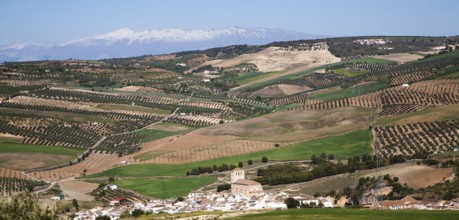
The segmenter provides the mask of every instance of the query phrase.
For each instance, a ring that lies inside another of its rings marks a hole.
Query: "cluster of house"
[[[244,170],[237,168],[231,172],[231,192],[207,192],[197,191],[189,193],[187,197],[179,200],[152,200],[146,203],[136,203],[129,205],[124,205],[123,198],[116,198],[109,204],[112,206],[104,208],[98,207],[89,210],[81,211],[76,214],[75,220],[96,218],[98,216],[106,215],[113,219],[118,219],[123,212],[131,212],[136,209],[144,210],[143,212],[176,214],[177,213],[188,213],[198,211],[240,211],[270,209],[286,209],[285,200],[290,197],[298,201],[302,205],[317,207],[331,208],[335,206],[344,206],[346,199],[343,197],[338,201],[331,197],[315,197],[307,195],[290,195],[284,192],[264,192],[260,183],[246,179]],[[389,209],[454,209],[459,210],[459,199],[449,201],[433,202],[420,201],[416,200],[411,197],[405,197],[404,199],[393,201],[383,201],[379,204],[384,208]]]
[[[410,196],[406,196],[406,197],[400,200],[386,200],[381,202],[381,207],[386,209],[399,210],[407,209],[428,210],[459,210],[459,198],[454,199],[447,201],[444,200],[436,201],[417,200]]]

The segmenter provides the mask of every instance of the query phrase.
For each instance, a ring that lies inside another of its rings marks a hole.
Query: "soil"
[[[65,180],[60,182],[59,181],[59,185],[62,190],[64,195],[69,198],[78,200],[79,201],[90,201],[94,200],[94,197],[88,194],[90,193],[98,187],[98,184],[81,181],[73,180]]]
[[[0,156],[0,166],[16,170],[28,170],[38,168],[46,167],[59,164],[68,161],[72,158],[71,156],[36,153],[2,153]]]
[[[395,54],[382,55],[378,56],[374,56],[374,58],[376,58],[388,60],[395,61],[399,63],[405,63],[417,60],[423,58],[423,56],[415,54],[405,53],[393,53]]]
[[[269,87],[259,91],[253,94],[252,96],[258,96],[258,95],[262,97],[281,97],[295,94],[311,90],[311,88],[305,86],[287,85],[278,85],[270,87]]]

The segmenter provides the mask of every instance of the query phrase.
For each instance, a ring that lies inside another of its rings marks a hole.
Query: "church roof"
[[[250,180],[246,179],[240,179],[236,181],[232,184],[245,185],[261,185],[261,184],[255,181]]]

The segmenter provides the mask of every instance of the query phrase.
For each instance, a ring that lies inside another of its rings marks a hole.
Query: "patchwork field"
[[[418,165],[413,162],[411,163],[406,163],[398,164],[381,168],[381,175],[390,174],[390,175],[399,177],[399,182],[404,183],[413,188],[416,189],[422,188],[433,185],[437,183],[442,182],[452,175],[454,169],[450,168],[435,168],[428,166],[422,165]],[[367,175],[370,176],[374,176],[375,173]]]
[[[378,56],[374,56],[374,58],[388,60],[394,61],[400,63],[405,63],[417,60],[425,57],[417,54],[407,53],[395,53],[393,54],[384,55]]]
[[[296,110],[283,112],[279,112],[252,119],[202,129],[196,132],[205,135],[231,135],[246,138],[252,140],[266,141],[275,143],[280,142],[288,142],[313,139],[325,136],[331,136],[358,129],[366,128],[368,125],[368,117],[373,110],[368,108],[350,107],[344,109],[322,110],[310,110],[306,111],[302,110]]]
[[[185,196],[193,190],[203,186],[211,182],[215,181],[215,177],[191,177],[187,178],[157,178],[153,179],[149,178],[135,178],[121,179],[114,182],[121,187],[132,190],[138,193],[156,198],[163,199],[177,198],[181,196]]]
[[[16,170],[27,170],[51,166],[69,163],[67,162],[74,159],[84,150],[76,148],[70,148],[50,146],[40,146],[28,144],[22,144],[18,139],[6,138],[0,138],[0,167],[4,167]]]
[[[99,173],[88,176],[87,178],[106,177],[112,176],[127,177],[171,176],[184,176],[186,172],[194,168],[208,166],[226,164],[232,164],[236,165],[240,160],[245,164],[250,159],[256,162],[260,162],[261,158],[265,155],[270,161],[309,160],[313,154],[318,155],[324,152],[328,154],[334,154],[336,158],[344,160],[355,155],[370,154],[371,150],[370,144],[371,140],[371,136],[368,130],[359,130],[342,135],[318,139],[317,140],[304,142],[288,146],[246,154],[209,160],[205,160],[196,162],[181,164],[137,164],[118,167]]]

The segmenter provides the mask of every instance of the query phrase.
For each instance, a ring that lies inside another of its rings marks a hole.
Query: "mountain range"
[[[44,44],[40,43],[20,44],[11,45],[0,47],[0,62],[5,61],[21,61],[44,60],[67,59],[96,59],[137,56],[152,54],[161,54],[192,50],[197,50],[238,44],[259,45],[270,43],[276,41],[287,41],[291,40],[323,38],[328,36],[320,35],[306,34],[282,29],[252,28],[232,27],[234,28],[210,29],[157,29],[138,31],[132,30],[128,28],[123,28],[110,32],[62,43],[50,43]]]

